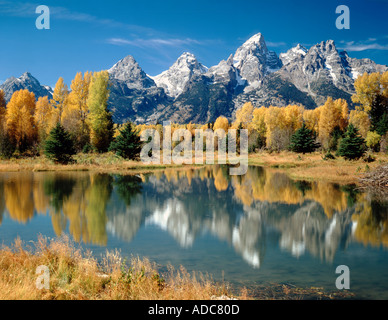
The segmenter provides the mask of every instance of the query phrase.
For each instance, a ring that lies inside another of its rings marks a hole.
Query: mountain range
[[[180,123],[203,123],[215,121],[217,117],[223,115],[232,121],[236,111],[246,102],[250,101],[255,106],[259,106],[299,104],[311,109],[323,104],[329,96],[335,99],[344,98],[352,107],[351,96],[355,91],[354,80],[363,73],[384,72],[388,70],[388,66],[377,64],[369,59],[350,58],[346,51],[339,51],[333,40],[324,41],[313,46],[308,49],[299,44],[295,47],[279,55],[268,49],[263,35],[259,33],[249,39],[225,60],[209,68],[200,63],[192,53],[184,52],[169,69],[154,77],[147,75],[131,55],[125,57],[108,70],[111,83],[109,105],[116,122],[133,121],[139,123],[155,123],[167,120]],[[43,86],[28,71],[19,78],[9,78],[0,86],[5,92],[7,102],[15,90],[28,89],[38,97],[48,95],[51,99],[52,89],[47,86]]]

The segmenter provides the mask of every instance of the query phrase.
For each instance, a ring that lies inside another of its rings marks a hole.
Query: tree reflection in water
[[[197,169],[190,168],[168,169],[151,174],[127,175],[71,172],[65,173],[5,173],[0,176],[0,224],[4,219],[4,213],[17,222],[27,223],[37,215],[50,215],[55,233],[59,235],[68,231],[76,241],[106,246],[109,234],[113,234],[126,241],[131,241],[141,227],[153,224],[170,233],[183,248],[190,248],[202,232],[208,231],[219,239],[227,242],[252,266],[258,268],[265,257],[267,228],[275,229],[279,234],[279,246],[297,257],[307,252],[325,261],[332,261],[338,248],[345,248],[352,240],[368,245],[388,247],[388,200],[376,199],[368,193],[361,192],[353,186],[341,186],[320,181],[307,182],[291,180],[279,170],[251,166],[245,176],[229,176],[227,166],[216,165]]]

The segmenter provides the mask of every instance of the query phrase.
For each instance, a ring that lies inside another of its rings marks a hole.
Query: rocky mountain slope
[[[13,77],[9,78],[3,83],[0,86],[0,90],[3,90],[5,93],[5,98],[7,102],[11,99],[13,92],[23,89],[28,89],[29,91],[34,93],[36,98],[47,96],[50,98],[52,97],[52,90],[49,86],[45,86],[41,85],[37,79],[32,76],[29,72],[25,72],[23,75],[18,78]]]
[[[218,116],[222,115],[232,120],[237,109],[241,107],[245,102],[250,101],[256,106],[268,105],[284,106],[288,104],[300,104],[308,108],[314,108],[324,103],[328,97],[345,99],[351,104],[351,96],[354,92],[354,82],[357,77],[365,72],[383,72],[388,70],[388,66],[377,64],[369,59],[353,59],[344,51],[339,51],[332,40],[324,41],[315,45],[308,49],[299,44],[278,56],[275,52],[268,50],[264,37],[259,33],[249,39],[225,60],[209,68],[202,65],[192,53],[184,52],[169,69],[153,77],[147,75],[132,56],[125,57],[108,70],[112,84],[109,105],[114,114],[114,120],[118,122],[134,121],[138,123],[152,123],[168,120],[183,123],[191,122],[202,123],[215,121]],[[37,97],[51,94],[51,88],[42,86],[28,72],[17,78],[10,78],[0,86],[6,93],[6,99],[9,100],[15,90],[26,88],[34,92]]]

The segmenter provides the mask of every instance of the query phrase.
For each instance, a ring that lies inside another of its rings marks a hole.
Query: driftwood
[[[377,168],[373,171],[368,173],[365,173],[363,177],[359,179],[361,184],[362,185],[366,187],[371,187],[381,189],[386,192],[388,192],[388,165],[384,165]]]

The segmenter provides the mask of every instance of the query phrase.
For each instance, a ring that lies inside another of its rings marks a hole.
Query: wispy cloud
[[[145,27],[143,26],[125,23],[107,18],[102,18],[86,13],[69,10],[68,8],[59,6],[49,6],[51,16],[56,19],[89,23],[99,25],[108,26],[114,28],[119,28],[124,30],[128,30],[145,33],[150,35],[157,33],[154,29]],[[0,16],[27,17],[31,17],[36,16],[36,7],[40,5],[39,3],[27,2],[20,3],[22,2],[0,1]]]
[[[276,42],[266,41],[266,45],[269,47],[282,47],[288,45],[284,42]]]
[[[129,40],[130,39],[116,38],[107,39],[107,43],[115,45],[125,45],[134,46],[142,48],[152,48],[165,46],[168,47],[177,47],[196,44],[201,44],[201,42],[197,40],[189,38],[180,39],[176,38],[168,38],[164,39],[160,38],[142,39],[138,38]]]
[[[384,51],[388,50],[388,44],[383,40],[375,38],[368,38],[367,40],[361,41],[340,41],[339,49],[345,50],[351,52],[359,52],[369,50],[384,50]]]

